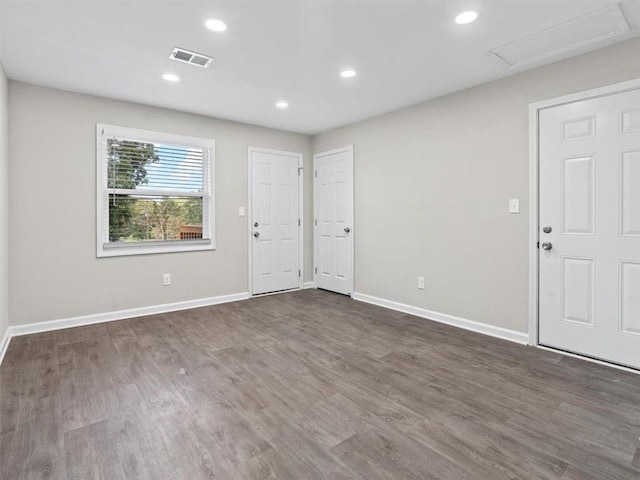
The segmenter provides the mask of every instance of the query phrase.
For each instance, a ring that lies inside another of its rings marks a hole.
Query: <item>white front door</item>
[[[353,291],[353,146],[314,155],[314,258],[317,287],[343,294],[350,295]]]
[[[640,369],[640,90],[636,89],[540,110],[539,136],[540,162],[539,343],[545,345]]]
[[[251,206],[250,219],[251,244],[252,294],[258,294],[292,289],[300,287],[299,242],[301,223],[299,213],[299,169],[302,158],[301,154],[251,148],[249,152],[250,160]]]

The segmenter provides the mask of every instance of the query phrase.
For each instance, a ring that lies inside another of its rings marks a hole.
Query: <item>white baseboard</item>
[[[303,289],[307,289],[314,288],[316,287],[315,282],[311,281],[312,282],[305,282],[303,286]]]
[[[431,320],[487,335],[526,345],[528,342],[528,334],[483,323],[425,309],[389,300],[360,293],[354,292],[351,297],[356,300],[424,318]]]
[[[2,346],[3,350],[0,353],[4,353],[5,345],[5,339],[7,346],[11,337],[57,330],[125,319],[170,312],[214,305],[248,299],[249,295],[247,291],[240,293],[192,300],[130,309],[75,317],[8,327]]]
[[[0,344],[0,365],[12,337],[57,330],[125,319],[189,309],[243,300],[250,298],[248,291],[240,293],[138,308],[75,317],[8,327]],[[360,293],[354,292],[352,298],[359,301],[372,304],[477,332],[523,344],[527,343],[529,335],[518,332],[436,312]],[[315,282],[305,282],[304,288],[315,288]]]
[[[2,361],[6,352],[8,348],[11,337],[10,328],[9,326],[5,331],[3,336],[0,342],[0,366],[2,363]]]

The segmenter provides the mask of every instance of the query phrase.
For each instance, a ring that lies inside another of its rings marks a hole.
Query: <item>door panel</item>
[[[576,322],[587,325],[593,325],[594,313],[594,259],[570,258],[563,258],[563,320],[571,322]]]
[[[581,157],[564,159],[563,186],[563,214],[564,234],[570,234],[591,235],[595,234],[595,197],[595,160],[593,156],[583,156]]]
[[[640,236],[640,150],[632,150],[621,152],[620,169],[621,186],[620,190],[621,220],[621,234],[624,236],[631,236],[636,237]]]
[[[562,105],[540,111],[539,138],[540,166],[540,225],[539,236],[542,248],[539,254],[539,340],[541,344],[640,369],[640,107],[640,89],[626,92]]]
[[[299,263],[299,187],[298,178],[299,154],[255,150],[251,150],[250,155],[252,200],[251,204],[252,280],[253,294],[258,294],[283,290],[298,288],[300,280]]]
[[[620,267],[621,276],[620,281],[621,288],[620,293],[621,329],[623,333],[640,335],[640,295],[637,293],[640,292],[640,263],[628,262],[621,262]]]
[[[316,278],[317,287],[344,294],[351,294],[353,290],[353,148],[348,147],[333,151],[314,155],[314,211],[316,212],[314,222],[314,238]]]
[[[621,112],[621,131],[623,134],[634,133],[640,133],[640,109],[632,109],[632,110]]]

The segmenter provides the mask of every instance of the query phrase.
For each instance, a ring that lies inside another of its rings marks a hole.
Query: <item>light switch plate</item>
[[[509,202],[509,213],[513,214],[517,214],[521,212],[520,211],[519,199],[510,199]]]
[[[239,206],[238,209],[238,215],[242,217],[245,216],[245,207],[243,206]]]

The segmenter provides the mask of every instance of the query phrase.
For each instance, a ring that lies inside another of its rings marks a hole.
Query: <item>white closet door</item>
[[[253,293],[257,294],[298,288],[300,280],[299,261],[299,238],[300,234],[298,180],[299,155],[295,154],[250,150],[251,178],[251,207],[252,277]]]
[[[314,230],[316,285],[320,288],[349,295],[353,292],[353,234],[353,146],[314,155],[314,205],[315,209]]]

